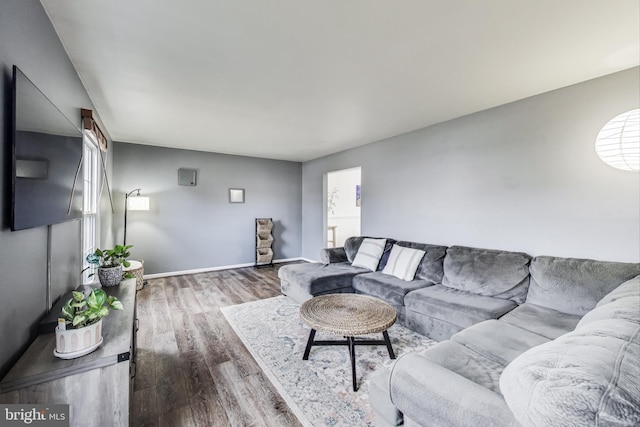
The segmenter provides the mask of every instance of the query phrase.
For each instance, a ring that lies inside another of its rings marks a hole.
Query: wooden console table
[[[70,404],[70,426],[129,426],[130,406],[132,402],[133,376],[135,369],[136,285],[136,279],[122,280],[120,286],[103,288],[107,294],[117,297],[123,303],[124,311],[112,311],[103,321],[103,344],[92,353],[75,359],[63,360],[54,356],[55,340],[55,332],[39,335],[0,383],[0,403],[59,404]]]

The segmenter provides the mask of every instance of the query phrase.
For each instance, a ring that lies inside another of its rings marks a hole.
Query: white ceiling
[[[396,0],[46,0],[41,0],[110,135],[117,141],[298,161],[305,161],[638,65],[640,61],[640,2],[636,0]]]

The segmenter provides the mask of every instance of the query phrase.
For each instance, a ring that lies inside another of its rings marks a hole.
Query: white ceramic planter
[[[61,330],[57,326],[55,330],[56,336],[56,349],[54,353],[57,357],[66,358],[75,358],[89,353],[97,348],[102,342],[102,319],[96,323],[79,329],[73,329]]]

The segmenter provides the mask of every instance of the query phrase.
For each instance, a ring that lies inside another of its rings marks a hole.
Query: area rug
[[[327,426],[335,427],[346,426],[374,426],[375,413],[369,405],[368,384],[372,374],[389,368],[394,361],[390,359],[385,346],[357,346],[356,352],[358,391],[354,392],[352,388],[351,369],[347,346],[313,347],[307,362],[302,359],[310,329],[299,318],[299,306],[287,297],[279,296],[273,298],[222,308],[223,314],[264,372],[304,426]],[[435,345],[434,341],[398,325],[393,325],[388,331],[397,357]],[[318,333],[315,340],[342,338]],[[366,337],[381,340],[381,334]]]

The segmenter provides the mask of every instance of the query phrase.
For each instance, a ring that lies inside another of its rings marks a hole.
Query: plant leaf
[[[72,323],[74,327],[81,326],[79,327],[85,326],[85,323],[87,319],[87,317],[84,313],[84,312],[79,314],[74,317]]]
[[[102,307],[107,299],[107,296],[104,290],[100,289],[96,289],[92,292],[94,292],[96,298],[97,304],[98,307]]]
[[[99,305],[96,297],[95,290],[92,290],[88,296],[86,300],[87,304],[90,309],[95,310],[101,306]]]
[[[74,317],[74,310],[71,305],[71,299],[64,304],[64,305],[61,312],[63,316],[66,320],[72,321]]]
[[[72,292],[73,298],[77,301],[83,301],[85,298],[83,293],[82,292],[74,291]]]
[[[86,301],[81,301],[79,302],[73,302],[71,303],[71,307],[73,307],[77,309],[81,309],[87,305]],[[78,311],[80,310],[75,310]]]
[[[108,304],[111,309],[118,310],[123,310],[123,306],[121,302],[116,298],[112,296],[110,296],[107,300]]]

